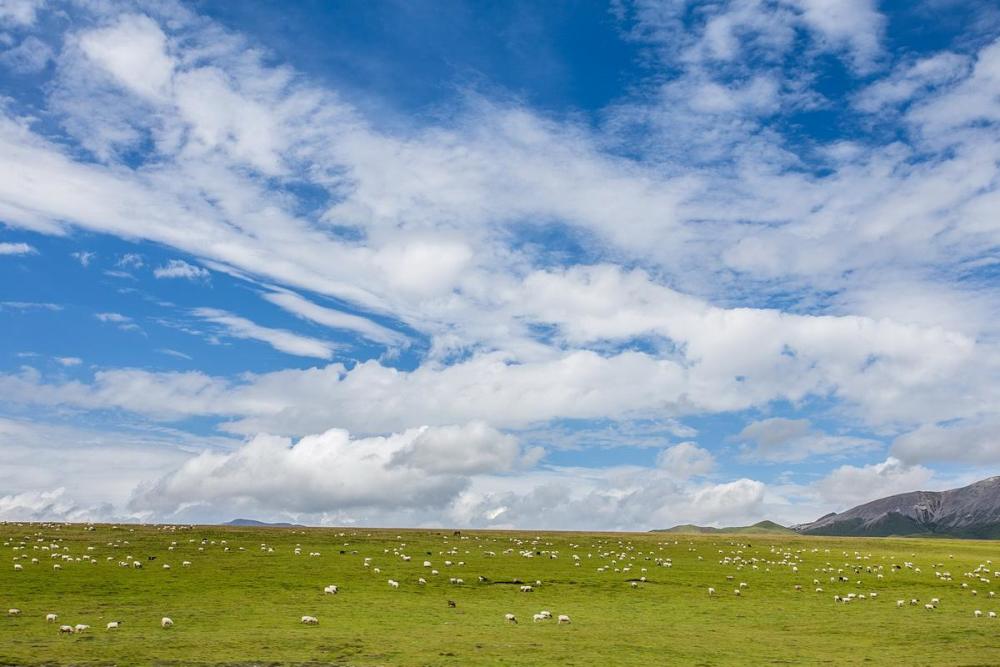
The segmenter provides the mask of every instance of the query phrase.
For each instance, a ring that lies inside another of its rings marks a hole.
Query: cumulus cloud
[[[821,499],[828,503],[832,503],[844,509],[890,495],[918,490],[933,477],[933,471],[925,467],[917,465],[910,466],[891,456],[882,462],[863,466],[844,465],[835,469],[827,476],[815,484],[815,489]]]
[[[678,478],[685,479],[695,476],[702,476],[712,471],[716,464],[715,457],[707,450],[701,448],[691,442],[685,442],[666,448],[659,453],[656,460],[657,466],[667,471]]]
[[[335,512],[347,508],[366,507],[384,509],[445,507],[468,483],[468,474],[509,470],[523,456],[515,440],[480,423],[463,426],[417,428],[384,437],[352,438],[347,431],[336,429],[303,438],[294,443],[284,438],[260,434],[232,453],[202,453],[137,495],[132,502],[133,509],[151,509],[164,512],[187,503],[218,503],[252,501],[261,507],[307,513]]]

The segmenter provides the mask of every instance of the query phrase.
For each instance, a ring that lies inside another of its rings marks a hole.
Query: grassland
[[[983,583],[963,575],[992,559],[1000,571],[1000,543],[977,541],[818,538],[781,535],[586,534],[376,530],[126,526],[0,525],[3,559],[0,569],[0,615],[12,606],[22,610],[21,617],[0,616],[0,663],[24,665],[151,664],[534,665],[1000,665],[1000,619],[974,618],[973,609],[1000,611],[1000,599],[987,596],[1000,582]],[[572,616],[572,624],[532,623],[532,614],[543,609]],[[875,592],[879,597],[842,605],[832,601],[835,594]],[[91,624],[87,634],[59,635],[58,624]],[[532,593],[522,593],[513,581],[542,582]],[[319,617],[320,625],[311,628],[298,623],[304,613]],[[119,567],[128,555],[143,561],[143,569]],[[896,608],[896,599],[920,598],[921,605]],[[161,616],[170,616],[177,625],[168,631],[158,627]],[[933,596],[942,600],[934,612],[922,607]],[[322,595],[326,584],[338,584],[339,595]],[[105,631],[106,622],[121,619],[121,630]],[[504,613],[517,614],[519,625],[505,624]],[[934,571],[951,571],[954,580],[942,581]],[[850,583],[830,583],[830,575],[850,577]],[[49,611],[60,615],[57,624],[44,622]],[[733,592],[740,581],[749,585],[738,598]],[[402,583],[397,591],[386,584],[390,577]],[[449,577],[462,577],[464,585],[449,584]],[[628,579],[648,579],[633,589]],[[424,559],[441,573],[432,577]],[[896,570],[906,560],[916,567]]]

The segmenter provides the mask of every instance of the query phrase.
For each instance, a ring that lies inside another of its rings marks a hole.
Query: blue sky
[[[286,3],[0,1],[0,467],[0,518],[215,521],[241,516],[332,524],[644,529],[682,523],[800,522],[893,492],[955,486],[995,473],[1000,465],[998,240],[1000,236],[1000,11],[993,2],[830,0]]]

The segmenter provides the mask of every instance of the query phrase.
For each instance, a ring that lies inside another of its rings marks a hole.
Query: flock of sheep
[[[705,561],[706,546],[717,552],[720,583],[706,589],[710,597],[717,596],[724,580],[737,598],[751,591],[749,581],[736,582],[737,574],[784,572],[793,580],[806,578],[799,572],[810,564],[813,592],[822,595],[825,585],[856,589],[833,595],[834,604],[849,605],[879,600],[879,592],[874,590],[888,578],[922,573],[915,563],[856,551],[835,556],[827,549],[773,545],[765,552],[749,550],[751,545],[732,540],[712,544],[687,542],[690,561]],[[543,537],[493,536],[463,536],[456,530],[451,541],[444,535],[445,549],[438,552],[443,568],[462,570],[460,541],[472,540],[487,560],[497,558],[497,548],[501,556],[552,559],[568,558],[574,567],[591,566],[597,573],[621,576],[631,589],[645,587],[650,568],[673,568],[675,557],[663,555],[664,547],[677,548],[678,540],[636,543],[626,537],[578,538],[589,542],[588,546],[570,542],[567,555]],[[78,555],[71,552],[70,546],[47,532],[38,531],[30,537],[8,539],[2,545],[14,551],[14,571],[24,571],[25,566],[41,566],[40,557],[49,556],[55,572],[71,564],[99,565],[94,544]],[[430,560],[422,560],[419,578],[413,569],[403,569],[398,563],[412,563],[403,536],[396,536],[396,544],[384,549],[381,566],[375,565],[374,556],[363,556],[357,566],[374,575],[380,575],[383,567],[409,575],[386,578],[389,589],[401,589],[401,578],[423,588],[441,573]],[[210,549],[247,551],[249,547],[230,545],[227,539],[189,538],[186,543],[173,539],[163,545],[168,553],[183,548],[194,554]],[[155,563],[157,556],[105,555],[105,562],[136,571]],[[976,584],[989,585],[1000,573],[992,569],[992,561],[987,560],[962,576]],[[540,579],[528,584],[518,579],[499,583],[479,574],[479,584],[517,584],[519,592],[530,593],[543,584]],[[89,623],[58,625],[58,634],[78,634],[90,631]],[[118,554],[131,548],[125,532],[105,545]],[[933,565],[935,578],[944,583],[954,581],[942,562]],[[554,619],[551,611],[543,610],[531,615],[536,624]],[[299,623],[311,626],[320,625],[319,616],[304,613]],[[967,580],[955,589],[971,597],[979,595]],[[920,605],[919,598],[897,599],[896,608]],[[334,583],[322,587],[322,595],[337,595],[341,589]],[[997,612],[974,609],[974,617],[997,618]],[[194,527],[162,526],[157,529],[174,534]],[[458,589],[466,584],[463,577],[451,576],[447,582]],[[265,542],[253,548],[272,555],[276,547]],[[938,597],[923,605],[929,611],[937,610],[942,601]],[[502,615],[505,623],[518,625],[516,614],[508,612]],[[171,617],[163,616],[159,626],[167,630],[175,625]],[[46,623],[58,624],[59,615],[48,611],[44,617]],[[107,632],[119,629],[124,621],[116,620],[106,623]],[[571,624],[569,614],[557,614],[557,625]],[[336,539],[358,537],[360,532],[336,533]],[[290,550],[293,558],[304,554],[300,544]],[[20,608],[9,608],[8,617],[22,616]],[[356,550],[348,551],[346,541],[340,555],[358,555]],[[791,590],[804,592],[804,583],[795,583]],[[322,557],[320,551],[309,551],[308,557]],[[181,560],[182,567],[192,567],[192,560]],[[170,569],[170,563],[160,562],[161,569]],[[995,598],[993,590],[982,597]],[[455,608],[456,602],[449,599],[448,605]]]

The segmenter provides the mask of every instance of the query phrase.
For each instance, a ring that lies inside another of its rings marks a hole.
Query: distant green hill
[[[772,521],[765,520],[749,526],[725,527],[719,528],[684,524],[665,529],[657,529],[650,532],[686,533],[721,534],[792,534],[796,532]]]

